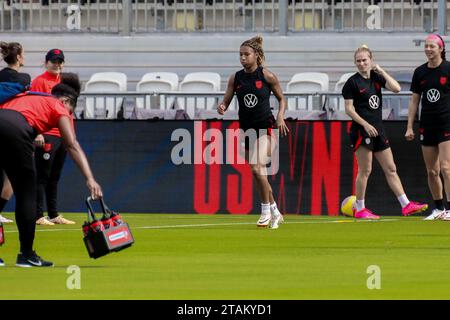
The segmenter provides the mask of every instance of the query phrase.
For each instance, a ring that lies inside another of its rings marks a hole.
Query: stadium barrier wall
[[[216,129],[225,134],[225,130],[239,127],[237,121],[77,121],[76,126],[78,138],[90,161],[96,177],[101,184],[108,204],[120,212],[153,213],[246,214],[259,214],[260,206],[249,166],[244,164],[190,164],[174,165],[171,160],[171,153],[181,140],[172,138],[172,133],[178,129],[191,134],[192,138],[190,142],[193,151],[190,156],[192,163],[199,154],[204,153],[209,143],[204,142],[206,129]],[[345,197],[354,193],[354,181],[356,174],[356,163],[349,144],[348,133],[350,122],[340,121],[289,121],[290,135],[280,139],[280,164],[278,174],[269,177],[275,198],[283,213],[338,216],[340,203]],[[404,138],[406,122],[389,121],[384,123],[392,147],[398,170],[407,194],[411,200],[431,202],[427,184],[426,170],[422,159],[419,141],[406,142]],[[61,212],[85,212],[84,200],[88,193],[84,180],[70,158],[65,165],[59,187],[59,206]],[[389,188],[380,167],[374,159],[373,171],[369,180],[366,202],[368,207],[378,214],[387,215],[400,215],[400,207],[394,195]],[[5,211],[12,211],[14,207],[11,202]]]

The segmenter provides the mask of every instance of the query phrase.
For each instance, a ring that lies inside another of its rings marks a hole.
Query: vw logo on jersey
[[[255,107],[258,103],[258,101],[257,97],[253,94],[246,94],[244,97],[244,103],[247,108],[251,108]]]
[[[372,95],[369,99],[369,106],[373,109],[378,109],[379,105],[380,105],[380,101],[378,96],[376,95]]]
[[[429,89],[427,93],[427,97],[428,101],[432,103],[437,102],[440,98],[440,92],[436,89]]]
[[[44,161],[45,160],[49,160],[50,158],[50,154],[48,153],[44,153],[43,156]]]

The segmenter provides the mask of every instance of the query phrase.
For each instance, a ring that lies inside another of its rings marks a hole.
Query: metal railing
[[[442,34],[446,33],[450,24],[450,2],[445,0],[0,0],[0,31],[17,32],[96,32],[119,33],[126,35],[133,33],[167,32],[276,32],[285,35],[289,32],[316,31],[436,31]]]
[[[222,118],[229,119],[238,119],[238,106],[236,96],[232,101],[224,118],[217,114],[216,107],[223,98],[224,92],[205,93],[191,92],[175,92],[138,92],[104,93],[83,92],[75,112],[78,118],[87,119],[140,119],[136,114],[142,114],[141,119],[151,119],[155,118],[164,119],[175,119],[177,112],[186,116],[182,118],[197,119]],[[344,101],[340,92],[301,93],[284,93],[287,101],[286,117],[296,119],[308,118],[333,119],[349,119],[344,113]],[[383,117],[388,120],[403,120],[407,118],[409,100],[411,96],[410,92],[405,91],[396,94],[387,92],[383,94]],[[271,96],[270,104],[274,112],[279,109],[275,96]]]

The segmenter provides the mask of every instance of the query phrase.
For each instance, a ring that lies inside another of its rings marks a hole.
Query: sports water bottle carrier
[[[103,214],[102,219],[97,220],[95,216],[92,204],[93,199],[89,196],[86,200],[86,204],[88,209],[88,220],[84,223],[82,228],[84,235],[83,239],[90,257],[96,259],[111,252],[116,252],[124,249],[132,245],[134,241],[131,231],[127,223],[123,222],[119,214],[110,210],[104,202],[103,198],[98,198]]]

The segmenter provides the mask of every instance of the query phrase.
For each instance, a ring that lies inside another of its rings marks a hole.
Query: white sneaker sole
[[[257,223],[257,227],[265,227],[269,226],[269,225],[271,221],[271,217],[268,218],[262,222],[258,221]]]
[[[273,223],[271,223],[269,227],[272,229],[278,229],[280,224],[284,223],[284,219],[282,215],[281,215],[278,220],[276,224],[275,223],[275,227]]]

